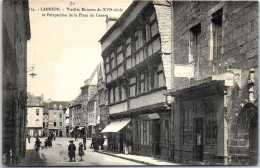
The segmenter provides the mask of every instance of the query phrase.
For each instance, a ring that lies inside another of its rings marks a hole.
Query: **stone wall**
[[[226,138],[228,138],[228,156],[231,157],[246,154],[248,155],[248,146],[245,139],[248,139],[248,135],[242,135],[238,134],[237,124],[237,120],[241,110],[241,105],[247,102],[254,104],[257,108],[258,90],[258,8],[258,2],[247,1],[249,2],[173,2],[174,19],[173,23],[174,29],[174,46],[173,44],[174,52],[173,57],[175,64],[188,64],[190,29],[194,26],[201,23],[200,46],[197,63],[192,63],[196,66],[194,70],[195,75],[193,80],[199,80],[210,76],[229,72],[233,73],[236,69],[240,74],[240,80],[234,82],[233,86],[227,88],[227,94],[225,98],[225,113],[224,118],[229,130],[225,134]],[[220,43],[220,55],[221,59],[217,60],[213,60],[210,58],[211,54],[211,20],[212,14],[222,8],[223,13],[222,16],[222,23]],[[179,87],[191,82],[186,78],[179,78],[175,77],[173,87]],[[251,79],[253,87],[250,87],[248,83],[249,79]],[[250,70],[254,72],[251,78],[250,76]],[[250,99],[250,91],[252,93]]]

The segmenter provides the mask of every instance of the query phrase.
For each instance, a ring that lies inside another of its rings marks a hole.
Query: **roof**
[[[140,2],[143,2],[141,1],[134,0],[130,5],[125,11],[117,20],[110,28],[102,37],[102,38],[98,41],[102,43],[109,35],[111,33],[118,27],[118,25],[122,24],[123,21],[124,23],[125,17],[126,19],[129,15],[129,13],[131,13],[133,8]],[[149,2],[153,2],[155,4],[167,6],[170,6],[170,3],[168,1],[164,0],[154,0]]]
[[[32,106],[30,107],[37,106],[45,106],[43,104],[43,100],[42,102],[41,97],[39,97],[32,95],[28,94],[27,105],[28,106]]]
[[[58,106],[57,107],[58,110],[60,105],[62,106],[62,109],[66,108],[70,102],[68,101],[50,101],[52,102],[48,103],[49,107],[47,108],[50,110],[54,110],[54,105]]]
[[[139,1],[133,1],[131,4],[125,11],[110,28],[102,37],[99,41],[99,42],[103,42],[109,35],[112,31],[116,29],[119,24],[121,24],[122,20],[124,20],[124,18],[128,16],[128,15],[132,10],[134,7],[138,2]]]
[[[90,79],[89,77],[86,81],[85,79],[85,85],[97,85],[98,80],[97,76],[99,69],[100,64],[99,66],[98,64],[92,73],[90,77]]]
[[[196,82],[189,83],[186,85],[185,85],[171,89],[168,90],[163,93],[166,95],[177,95],[186,90],[195,88],[201,86],[202,86],[206,84],[210,84],[217,81],[221,81],[222,82],[226,80],[222,79],[213,77],[215,76],[212,76],[205,78],[201,80],[195,81]]]

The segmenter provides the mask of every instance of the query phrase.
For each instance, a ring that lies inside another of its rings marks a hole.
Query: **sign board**
[[[194,65],[189,65],[175,64],[174,71],[175,78],[176,77],[180,77],[193,78],[194,76]]]

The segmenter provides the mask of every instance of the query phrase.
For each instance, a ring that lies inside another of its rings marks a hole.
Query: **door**
[[[193,121],[194,129],[193,146],[194,144],[193,149],[193,160],[196,161],[203,161],[203,118],[195,118]]]
[[[154,128],[153,133],[154,131],[153,138],[153,153],[154,157],[156,155],[160,155],[160,121],[161,120],[158,119],[154,120]]]

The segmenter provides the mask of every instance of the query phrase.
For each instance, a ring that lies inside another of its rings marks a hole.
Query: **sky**
[[[44,100],[70,101],[76,98],[80,93],[80,87],[84,86],[84,81],[91,76],[92,72],[102,59],[101,54],[101,44],[98,42],[107,30],[106,23],[105,24],[106,17],[101,17],[100,15],[108,14],[109,16],[118,17],[124,12],[133,0],[29,0],[30,16],[31,39],[28,41],[27,52],[28,56],[27,61],[28,68],[34,66],[34,72],[38,75],[32,78],[29,74],[28,77],[28,92],[36,96],[44,95]],[[64,14],[68,17],[54,17],[54,14]],[[49,8],[56,10],[58,7],[60,11],[45,11]],[[73,10],[80,9],[80,11],[68,11],[67,7]],[[112,11],[105,10],[102,8],[111,8]],[[88,11],[82,11],[82,8],[88,9]],[[90,17],[90,13],[94,15],[94,17]],[[71,18],[69,14],[74,15]],[[98,7],[101,11],[97,11]],[[87,15],[89,17],[82,17]],[[120,8],[122,10],[116,10]]]

